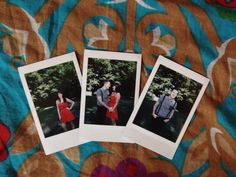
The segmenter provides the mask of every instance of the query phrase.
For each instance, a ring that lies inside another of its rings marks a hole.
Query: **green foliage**
[[[56,104],[55,103],[56,96],[59,90],[65,91],[64,92],[65,96],[71,97],[75,97],[76,95],[80,94],[80,86],[76,71],[75,70],[73,62],[71,62],[73,61],[61,64],[51,67],[40,70],[30,73],[26,74],[26,78],[35,106],[40,108],[52,105]]]
[[[222,19],[227,19],[233,22],[235,22],[236,20],[236,9],[234,8],[224,7],[220,5],[215,5],[215,9],[216,9],[220,17],[224,18]]]
[[[87,91],[91,91],[93,92],[103,85],[103,81],[105,80],[109,80],[114,82],[120,85],[121,92],[122,96],[133,97],[134,95],[136,76],[136,62],[132,61],[111,60],[106,59],[94,58],[89,58],[88,62],[87,79]]]
[[[159,96],[163,94],[169,94],[170,90],[174,88],[178,89],[177,101],[181,102],[187,105],[188,103],[192,105],[196,99],[200,90],[202,86],[201,84],[181,74],[162,65],[161,64],[157,72],[149,89],[149,91]]]

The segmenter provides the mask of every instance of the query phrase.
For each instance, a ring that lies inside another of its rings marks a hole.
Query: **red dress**
[[[106,116],[107,117],[111,119],[112,120],[116,120],[114,121],[118,120],[118,116],[117,107],[111,112],[107,111]],[[116,105],[117,98],[116,93],[115,95],[111,95],[109,98],[108,105],[108,107],[114,107],[115,103]]]
[[[61,119],[60,121],[63,123],[69,122],[74,120],[75,118],[73,114],[67,106],[65,102],[60,102],[58,105],[60,115]]]

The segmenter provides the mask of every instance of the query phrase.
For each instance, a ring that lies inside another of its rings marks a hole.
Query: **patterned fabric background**
[[[223,177],[227,176],[236,177],[236,171],[236,20],[236,0],[114,0],[36,0],[32,1],[20,0],[0,0],[0,7],[0,158],[0,176],[39,177],[88,177],[173,177],[178,176],[195,177],[218,176]],[[143,87],[159,53],[166,56],[210,78],[211,82],[183,139],[173,160],[169,160],[142,147],[134,144],[106,143],[92,142],[47,156],[44,155],[30,112],[17,71],[17,67],[77,50],[81,67],[84,48],[114,51],[128,51],[143,54],[143,64],[141,80]]]

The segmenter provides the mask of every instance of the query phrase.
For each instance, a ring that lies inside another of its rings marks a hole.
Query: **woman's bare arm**
[[[74,101],[68,98],[66,98],[66,102],[69,102],[71,104],[69,109],[71,110],[73,107],[75,103]]]

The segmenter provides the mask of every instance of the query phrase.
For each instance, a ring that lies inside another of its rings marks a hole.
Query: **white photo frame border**
[[[38,115],[36,111],[35,107],[25,76],[26,74],[38,71],[39,70],[44,69],[72,61],[74,65],[81,88],[82,88],[81,82],[82,84],[82,77],[78,62],[74,51],[71,53],[67,54],[40,61],[39,62],[23,66],[18,68],[19,73],[22,84],[27,98],[32,115],[43,147],[45,154],[48,155],[53,153],[59,151],[75,146],[82,144],[86,142],[80,137],[80,133],[79,131],[80,127],[74,129],[66,132],[51,136],[46,138],[44,135],[39,119]]]
[[[128,61],[133,61],[137,62],[136,69],[135,91],[134,100],[134,107],[138,100],[139,94],[140,85],[141,67],[141,54],[127,53],[115,52],[103,51],[87,50],[88,49],[84,50],[83,69],[82,91],[81,102],[80,123],[81,129],[81,133],[84,139],[92,141],[118,142],[127,142],[125,143],[131,142],[127,139],[121,137],[121,133],[122,133],[125,127],[125,126],[100,125],[90,124],[85,124],[85,120],[86,100],[87,77],[88,62],[89,58],[98,58],[110,60],[116,60],[125,61],[130,62]]]
[[[125,129],[122,134],[122,136],[129,139],[135,143],[139,144],[170,159],[172,159],[185,132],[192,118],[201,99],[206,89],[209,82],[209,79],[183,66],[160,55],[158,58],[142,92],[138,101],[132,113]],[[158,70],[160,65],[162,65],[179,73],[203,85],[192,107],[182,128],[175,142],[173,142],[163,137],[153,133],[133,123],[134,120],[139,109],[142,104],[144,99],[151,84]]]

